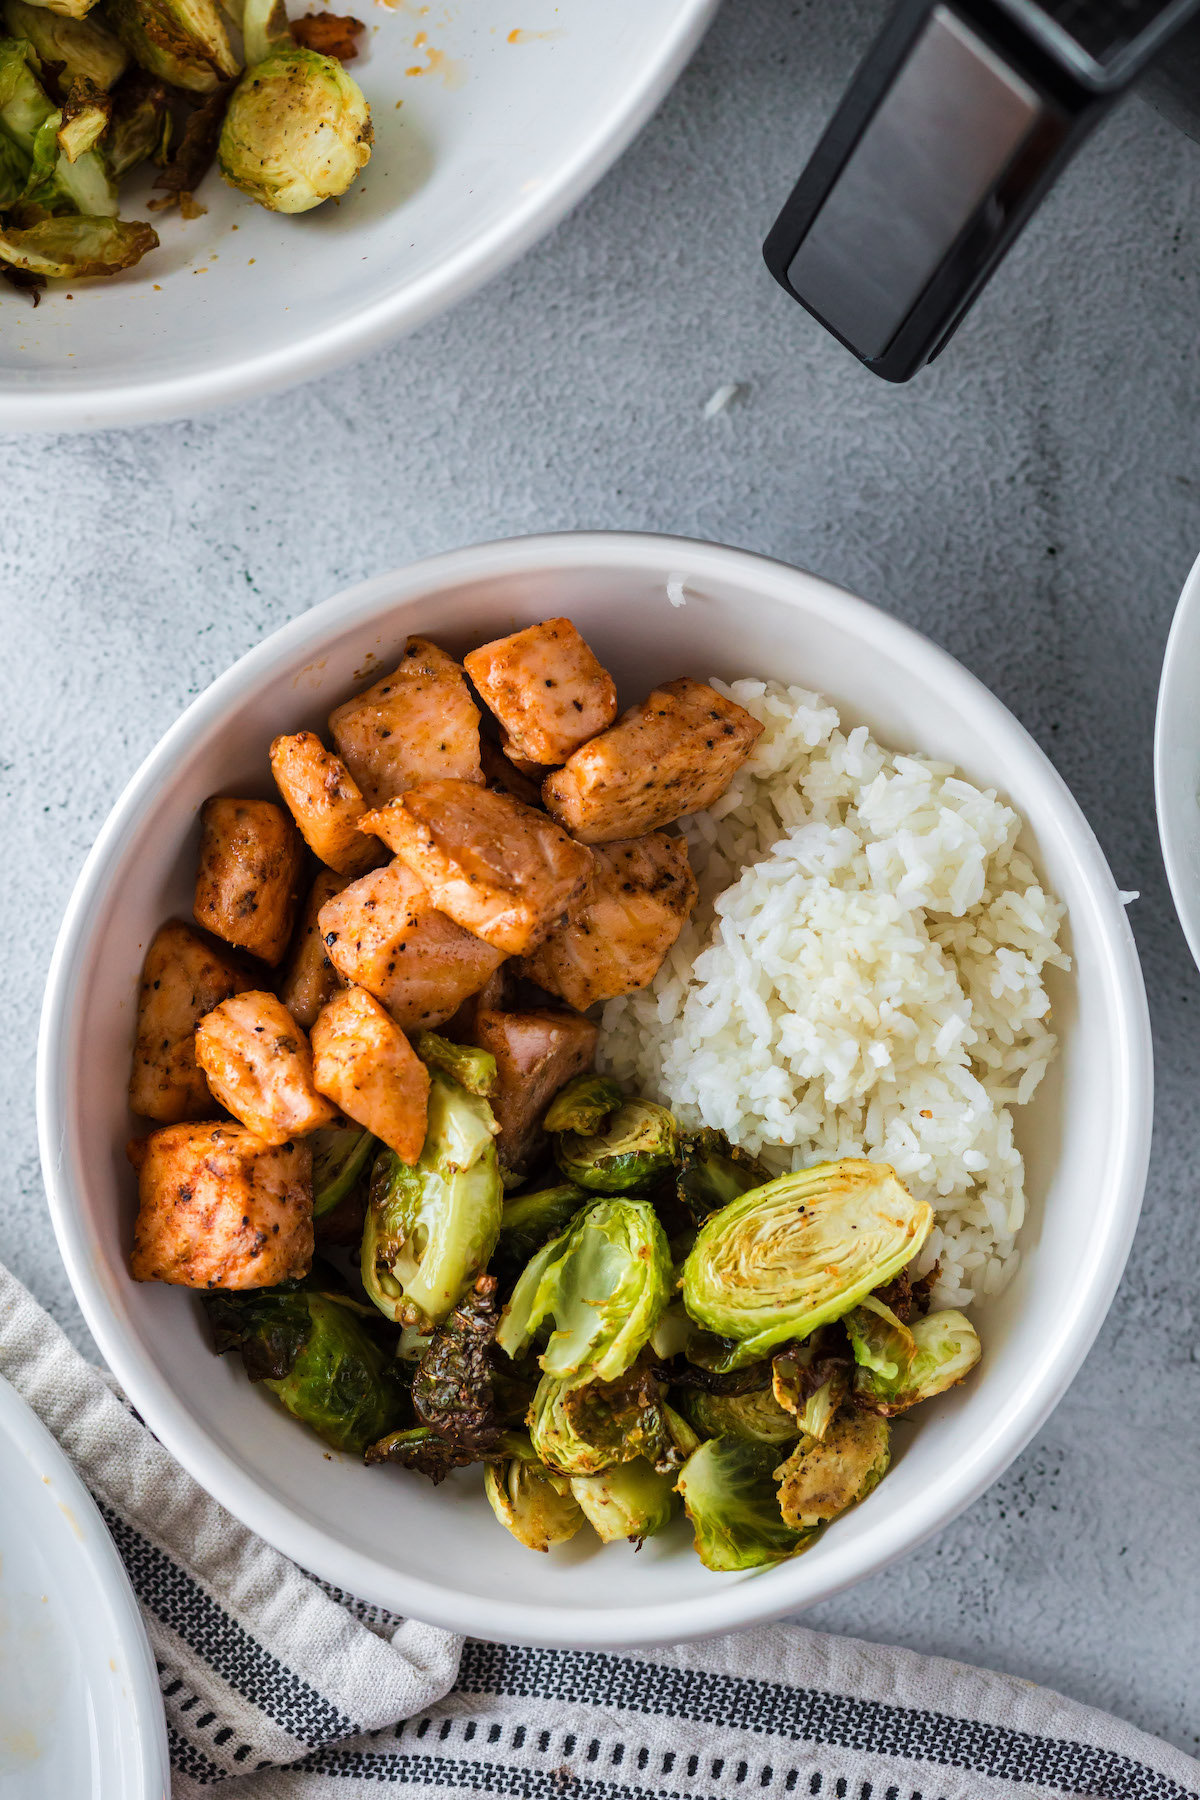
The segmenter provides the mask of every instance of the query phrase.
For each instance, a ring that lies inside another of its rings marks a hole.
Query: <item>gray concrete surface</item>
[[[57,921],[85,850],[122,783],[191,696],[267,631],[343,585],[444,546],[549,527],[639,527],[724,539],[806,565],[876,600],[947,646],[1009,704],[1052,756],[1092,820],[1122,885],[1142,893],[1133,913],[1155,1017],[1159,1080],[1156,1148],[1143,1222],[1112,1317],[1068,1397],[1006,1478],[937,1541],[806,1621],[1002,1667],[1112,1710],[1196,1750],[1200,1449],[1197,1203],[1200,988],[1165,890],[1155,831],[1150,751],[1159,660],[1178,590],[1200,541],[1200,151],[1135,102],[1110,119],[1051,200],[944,360],[908,389],[890,390],[864,374],[776,291],[759,262],[759,241],[882,9],[858,0],[731,0],[661,115],[585,205],[517,268],[450,316],[357,368],[238,412],[123,435],[0,442],[5,922],[3,1121],[10,1162],[0,1252],[76,1337],[85,1340],[44,1213],[35,1149],[31,1062],[43,975]],[[706,422],[703,402],[725,381],[745,384],[737,406]]]

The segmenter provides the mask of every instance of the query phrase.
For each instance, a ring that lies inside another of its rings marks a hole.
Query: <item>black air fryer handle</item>
[[[901,0],[858,74],[763,247],[769,268],[785,288],[869,367],[888,380],[905,381],[942,348],[1037,204],[1114,96],[1084,83],[1036,43],[1001,0]]]

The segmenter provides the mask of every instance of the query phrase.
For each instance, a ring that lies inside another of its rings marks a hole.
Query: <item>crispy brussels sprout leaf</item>
[[[814,1530],[865,1498],[886,1474],[890,1459],[888,1421],[872,1414],[842,1413],[835,1418],[821,1441],[803,1438],[792,1455],[775,1470],[780,1508],[785,1522],[796,1530]]]
[[[414,1046],[419,1057],[429,1066],[440,1070],[472,1094],[489,1100],[495,1092],[497,1081],[496,1058],[488,1051],[455,1043],[431,1031],[423,1031],[418,1034]]]
[[[585,1520],[566,1480],[541,1466],[527,1442],[514,1448],[514,1455],[488,1464],[484,1479],[486,1497],[497,1519],[523,1546],[544,1552],[574,1536]]]
[[[774,1473],[778,1450],[730,1436],[708,1439],[689,1458],[676,1483],[694,1532],[696,1551],[705,1567],[716,1572],[740,1571],[784,1561],[805,1548],[813,1534],[789,1527],[780,1509]]]
[[[763,1444],[779,1445],[794,1441],[800,1432],[796,1416],[781,1406],[769,1386],[738,1396],[715,1394],[696,1388],[685,1390],[681,1397],[681,1403],[688,1419],[703,1439],[728,1435]]]
[[[516,1285],[497,1334],[498,1345],[514,1358],[522,1356],[550,1320],[555,1325],[540,1359],[544,1373],[562,1379],[613,1381],[629,1368],[648,1339],[669,1296],[672,1273],[669,1250],[661,1225],[648,1201],[607,1199],[594,1202],[560,1235],[532,1258]]]
[[[785,1176],[741,1196],[705,1221],[683,1269],[683,1298],[691,1316],[710,1330],[737,1342],[724,1364],[731,1368],[756,1359],[783,1342],[807,1337],[815,1328],[848,1312],[874,1288],[897,1273],[920,1248],[932,1224],[932,1209],[926,1202],[914,1200],[889,1166],[851,1158]]]
[[[334,1448],[360,1455],[376,1439],[410,1415],[404,1379],[386,1345],[350,1304],[330,1291],[320,1292],[308,1280],[272,1289],[209,1293],[204,1298],[219,1353],[239,1349],[249,1378],[265,1383],[287,1410]]]
[[[358,85],[336,60],[296,46],[277,48],[247,71],[231,99],[220,136],[218,152],[219,167],[226,181],[269,210],[299,214],[347,191],[369,159],[373,137],[369,107]]]
[[[213,0],[104,0],[103,19],[139,64],[151,74],[173,86],[204,95],[237,75],[241,66],[233,50],[220,13]]]
[[[680,1140],[680,1164],[677,1180],[678,1197],[696,1225],[747,1191],[770,1183],[772,1176],[769,1170],[748,1153],[732,1144],[724,1133],[709,1127],[683,1136]]]
[[[389,1319],[427,1333],[442,1320],[489,1261],[500,1229],[503,1190],[494,1143],[495,1121],[487,1102],[435,1070],[431,1072],[427,1134],[420,1160],[410,1168],[390,1151],[381,1152],[374,1165],[362,1243],[362,1280],[369,1295]]]
[[[908,1331],[910,1350],[906,1359],[880,1367],[861,1359],[862,1364],[855,1375],[854,1395],[856,1404],[889,1417],[958,1385],[973,1369],[981,1357],[980,1340],[969,1320],[962,1313],[952,1309],[933,1313],[913,1321]],[[851,1332],[856,1354],[867,1337],[857,1338]]]
[[[502,1430],[493,1380],[493,1344],[500,1313],[495,1276],[479,1276],[473,1287],[432,1336],[414,1375],[412,1394],[414,1410],[420,1423],[433,1429],[443,1440],[480,1458],[493,1450]]]
[[[638,1545],[669,1525],[676,1504],[673,1473],[659,1473],[646,1458],[637,1458],[592,1475],[576,1476],[570,1481],[571,1494],[604,1544],[626,1539]]]
[[[506,1199],[502,1213],[500,1234],[491,1266],[504,1282],[514,1281],[533,1255],[564,1230],[590,1198],[582,1189],[567,1183]]]
[[[179,203],[185,218],[192,217],[199,208],[191,198],[212,165],[232,87],[227,81],[213,89],[188,116],[180,140],[173,153],[166,157],[154,184],[156,190],[164,191],[148,202],[151,211],[163,211]]]
[[[93,217],[48,218],[24,230],[0,229],[0,260],[41,275],[75,278],[113,274],[136,263],[160,241],[152,228],[145,223]]]
[[[848,1339],[839,1324],[821,1328],[802,1344],[788,1345],[774,1356],[771,1368],[773,1394],[779,1404],[795,1416],[801,1432],[815,1438],[823,1437],[832,1418],[850,1394],[854,1366]]]
[[[69,163],[74,163],[96,144],[108,127],[112,109],[111,98],[106,90],[87,77],[78,77],[71,85],[63,105],[60,125],[56,135],[58,147]]]
[[[326,1127],[309,1134],[307,1141],[312,1149],[313,1187],[313,1216],[318,1218],[332,1211],[367,1176],[379,1142],[369,1132],[353,1124],[349,1127]]]
[[[116,181],[148,159],[164,157],[172,126],[167,86],[139,69],[135,70],[121,81],[113,96],[113,114],[104,144],[104,152],[111,176]]]
[[[592,1072],[582,1074],[567,1082],[551,1102],[543,1122],[544,1130],[551,1133],[574,1133],[586,1137],[599,1133],[611,1116],[622,1104],[623,1096],[619,1085],[607,1077]]]
[[[241,22],[247,65],[253,67],[262,62],[276,47],[291,41],[286,8],[282,0],[244,0]]]
[[[448,1442],[427,1426],[392,1431],[365,1449],[365,1461],[371,1465],[393,1463],[425,1476],[436,1486],[455,1469],[468,1466],[478,1460],[473,1454]]]
[[[665,1108],[644,1099],[624,1100],[601,1133],[584,1136],[569,1131],[557,1137],[554,1154],[565,1177],[590,1191],[609,1194],[625,1194],[645,1187],[675,1165],[678,1131],[673,1115]]]
[[[615,1380],[573,1383],[543,1375],[529,1411],[530,1433],[534,1451],[547,1466],[569,1475],[587,1475],[642,1456],[664,1471],[680,1466],[679,1456],[665,1416],[666,1385],[644,1352],[630,1369]]]
[[[26,186],[20,197],[50,212],[65,210],[99,218],[117,215],[117,195],[101,157],[94,151],[83,152],[72,165],[60,151],[56,135],[62,123],[61,110],[53,106],[31,65],[37,61],[31,45],[23,40],[0,40],[0,127],[29,158]],[[110,269],[69,269],[65,273],[112,273]],[[36,271],[49,274],[59,272],[48,269]]]
[[[896,1382],[902,1371],[909,1366],[914,1350],[913,1334],[885,1304],[873,1295],[867,1295],[842,1321],[848,1336],[855,1361],[858,1365],[887,1382]]]
[[[667,1404],[664,1408],[664,1419],[680,1465],[688,1459],[703,1441],[683,1415]]]
[[[115,38],[93,19],[67,17],[27,0],[4,0],[2,14],[5,26],[14,36],[29,41],[42,63],[62,67],[60,82],[68,86],[78,79],[89,79],[104,89],[111,89],[128,67],[128,54]]]

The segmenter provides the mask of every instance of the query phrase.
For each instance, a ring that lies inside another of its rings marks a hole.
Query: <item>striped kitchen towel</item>
[[[103,1511],[138,1595],[160,1672],[174,1771],[173,1800],[197,1800],[217,1789],[231,1800],[365,1800],[389,1785],[414,1797],[511,1796],[516,1800],[809,1800],[1062,1800],[1200,1800],[1200,1764],[1132,1727],[1022,1681],[941,1660],[779,1625],[697,1645],[631,1654],[539,1650],[462,1640],[415,1621],[397,1618],[315,1581],[236,1523],[167,1454],[100,1372],[83,1360],[22,1286],[0,1266],[0,1369],[60,1440]]]

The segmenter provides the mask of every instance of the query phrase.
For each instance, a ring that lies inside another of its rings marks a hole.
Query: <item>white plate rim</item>
[[[89,385],[85,378],[71,391],[48,394],[0,388],[0,430],[58,432],[123,427],[176,419],[257,398],[321,376],[415,329],[462,300],[520,258],[578,204],[638,134],[678,78],[716,12],[721,0],[675,0],[677,15],[654,52],[632,74],[623,101],[536,194],[526,196],[467,247],[372,306],[283,350],[240,360],[218,369],[140,383]]]
[[[165,1718],[155,1663],[130,1579],[97,1506],[61,1446],[10,1382],[0,1375],[0,1436],[53,1490],[53,1500],[67,1506],[88,1567],[95,1579],[98,1598],[109,1614],[132,1685],[129,1704],[135,1734],[127,1743],[128,1762],[122,1769],[132,1780],[120,1793],[105,1793],[102,1800],[167,1800],[171,1788]]]
[[[786,1576],[804,1561],[777,1566],[773,1584],[742,1583],[686,1600],[570,1617],[541,1607],[455,1594],[393,1570],[384,1584],[372,1559],[329,1540],[259,1489],[226,1454],[196,1443],[186,1410],[165,1381],[125,1352],[120,1326],[91,1272],[88,1252],[57,1157],[70,1103],[56,1072],[56,1046],[66,1033],[77,948],[103,886],[103,872],[184,740],[258,680],[259,667],[318,635],[322,625],[352,626],[386,603],[399,605],[445,586],[555,566],[569,543],[573,559],[611,569],[661,567],[663,579],[685,567],[689,578],[751,582],[786,602],[803,587],[807,605],[831,614],[862,613],[897,665],[934,659],[943,681],[988,720],[1008,759],[1034,765],[1071,827],[1071,847],[1090,905],[1104,919],[1105,977],[1113,996],[1114,1029],[1129,1082],[1118,1098],[1120,1155],[1098,1207],[1095,1236],[1087,1246],[1091,1277],[1065,1299],[1057,1341],[1046,1348],[1045,1371],[948,1475],[937,1507],[917,1526],[906,1508],[880,1519],[873,1556],[852,1566],[850,1554],[830,1553],[824,1583],[804,1604],[817,1605],[918,1547],[976,1500],[1028,1443],[1063,1396],[1107,1317],[1137,1226],[1149,1163],[1153,1108],[1153,1057],[1150,1022],[1140,962],[1121,896],[1095,835],[1059,772],[1008,708],[954,658],[912,627],[817,576],[750,551],[663,535],[614,532],[562,532],[482,544],[429,557],[355,585],[292,620],[247,653],[194,700],[146,758],[114,806],[76,882],[52,957],[39,1035],[37,1093],[40,1147],[49,1208],[64,1263],[83,1313],[105,1357],[157,1437],[234,1516],[307,1570],[376,1603],[464,1634],[555,1647],[617,1647],[681,1642],[785,1616],[796,1608]]]
[[[1200,843],[1200,712],[1197,707],[1196,689],[1200,684],[1200,613],[1200,557],[1196,559],[1181,590],[1164,653],[1157,698],[1154,749],[1155,798],[1161,851],[1175,910],[1194,960],[1200,968],[1200,890],[1186,866],[1186,846],[1190,839]],[[1168,764],[1181,736],[1190,736],[1196,748],[1196,782],[1192,800],[1193,820],[1187,821],[1177,807],[1172,791],[1172,771]],[[1180,733],[1180,720],[1189,716],[1198,722],[1190,733]],[[1193,677],[1190,692],[1187,683],[1187,676]]]

